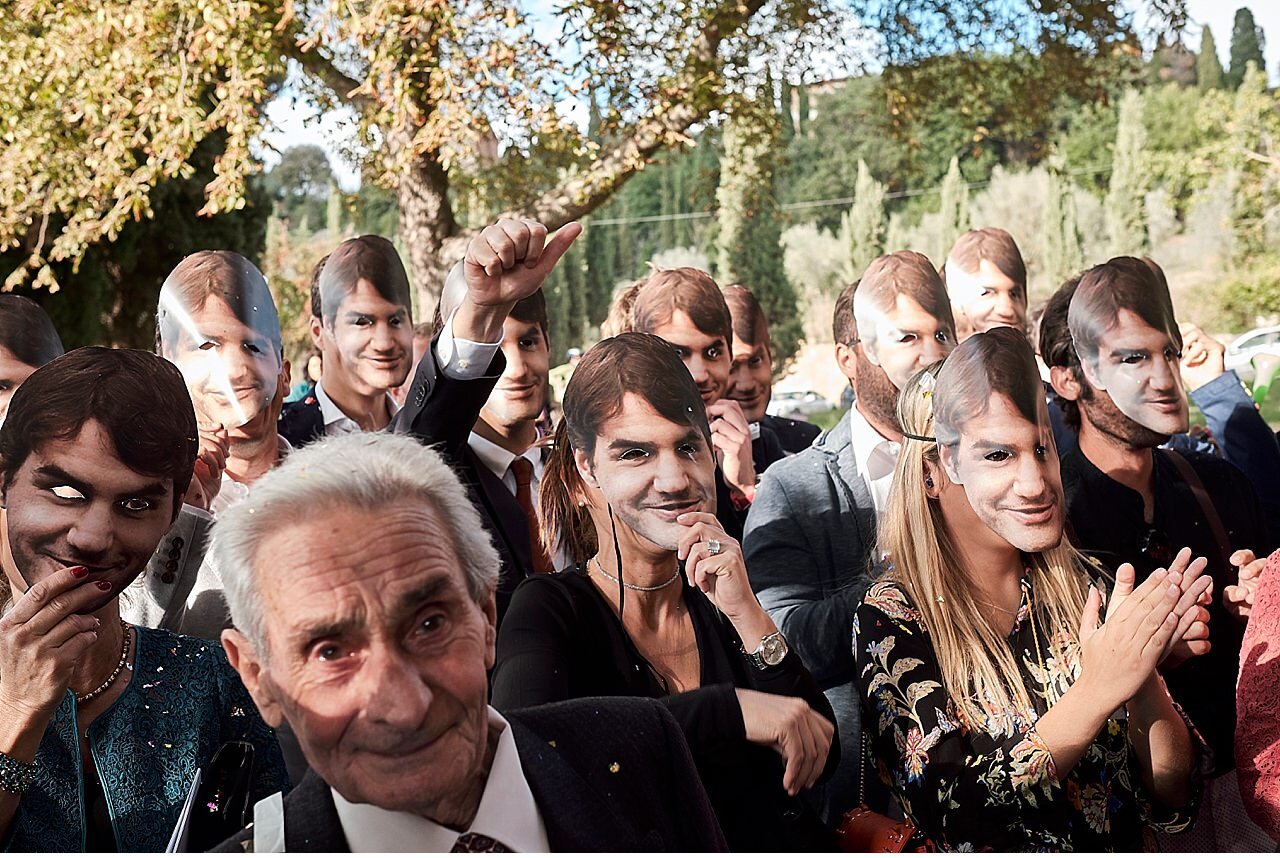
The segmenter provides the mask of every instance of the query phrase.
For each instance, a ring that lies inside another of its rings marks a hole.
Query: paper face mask
[[[1012,328],[1002,327],[970,338],[944,363],[934,392],[935,422],[941,463],[951,481],[962,487],[975,514],[991,530],[1013,546],[1027,552],[1043,551],[1058,545],[1062,537],[1065,507],[1056,447],[1033,355],[1025,338]]]
[[[947,356],[955,342],[950,324],[927,312],[915,299],[901,293],[894,296],[894,307],[888,311],[876,306],[873,298],[856,291],[854,295],[854,314],[864,353],[869,361],[883,370],[895,387],[900,390],[917,371]]]
[[[203,252],[188,258],[169,276],[161,290],[158,313],[162,355],[177,365],[186,380],[200,424],[205,427],[238,428],[263,418],[277,392],[282,368],[280,326],[274,303],[262,274],[244,258],[229,252]]]
[[[1119,258],[1087,272],[1071,301],[1069,326],[1085,379],[1097,390],[1105,391],[1122,414],[1157,434],[1170,435],[1188,431],[1188,406],[1181,379],[1179,363],[1181,342],[1166,286],[1149,263],[1130,258]]]

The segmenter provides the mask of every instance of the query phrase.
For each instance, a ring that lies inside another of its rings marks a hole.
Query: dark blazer
[[[296,449],[325,436],[325,426],[321,410],[314,390],[301,399],[283,404],[277,423],[277,433],[288,441],[291,446]]]
[[[523,770],[544,821],[552,852],[591,852],[726,851],[725,844],[678,725],[661,705],[651,700],[591,698],[503,713],[512,730]],[[328,785],[312,771],[284,800],[285,845],[288,852],[350,852]],[[241,853],[252,850],[252,830],[249,826],[213,851]]]
[[[391,428],[395,433],[412,435],[425,444],[436,445],[452,466],[464,484],[499,552],[501,562],[497,590],[497,612],[500,623],[516,585],[534,572],[527,520],[513,494],[471,451],[468,440],[480,412],[505,368],[505,359],[499,350],[481,378],[464,381],[452,380],[438,370],[436,353],[439,334],[417,367],[406,403],[392,421]]]
[[[784,451],[790,455],[796,454],[810,447],[821,432],[821,428],[811,423],[766,414],[760,422],[762,427],[770,429],[777,437]]]
[[[859,803],[859,762],[864,759],[860,744],[861,705],[854,679],[855,664],[852,649],[852,624],[857,609],[869,585],[868,564],[875,544],[877,523],[874,503],[863,476],[858,473],[851,441],[849,414],[808,449],[773,465],[762,477],[746,524],[743,551],[753,590],[825,693],[833,708],[839,732],[843,764],[827,787],[826,817],[830,823]],[[874,810],[883,810],[887,799],[874,772],[865,780]]]

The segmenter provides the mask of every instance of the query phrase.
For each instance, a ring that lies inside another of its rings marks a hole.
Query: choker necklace
[[[76,704],[83,704],[97,697],[110,688],[118,678],[126,665],[132,634],[132,628],[126,623],[121,620],[122,636],[123,640],[119,663],[103,683],[96,688],[82,695],[75,695]]]
[[[626,588],[637,591],[646,592],[651,592],[663,589],[675,582],[680,577],[680,570],[678,565],[672,577],[666,581],[660,584],[652,586],[641,586],[625,582],[605,571],[596,556],[592,558],[599,573],[610,580]]]

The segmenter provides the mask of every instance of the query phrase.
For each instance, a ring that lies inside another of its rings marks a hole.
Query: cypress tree
[[[935,261],[944,259],[960,235],[969,229],[970,221],[968,205],[968,187],[959,169],[958,158],[953,156],[941,187],[940,224],[939,246],[935,250],[936,255],[932,257]]]
[[[1148,178],[1145,162],[1145,129],[1143,123],[1143,98],[1137,90],[1128,89],[1121,100],[1110,182],[1104,204],[1104,218],[1108,240],[1108,256],[1137,255],[1145,250],[1147,242],[1145,215],[1145,194],[1147,190]]]
[[[1199,53],[1197,60],[1197,86],[1200,92],[1204,92],[1222,87],[1223,81],[1223,68],[1217,53],[1216,44],[1210,27],[1206,24],[1202,29]]]
[[[1071,183],[1065,175],[1064,164],[1060,158],[1052,158],[1048,166],[1048,185],[1045,208],[1042,219],[1042,251],[1045,272],[1051,287],[1055,288],[1083,267],[1083,256],[1075,202]]]
[[[1230,51],[1229,66],[1224,79],[1225,86],[1233,90],[1238,89],[1244,79],[1248,63],[1253,61],[1259,69],[1265,69],[1264,49],[1265,39],[1262,29],[1256,25],[1251,11],[1247,6],[1237,10],[1235,14]]]
[[[850,240],[850,259],[853,271],[858,275],[876,258],[884,252],[885,227],[886,223],[885,206],[885,186],[872,177],[865,161],[860,159],[855,183],[854,200],[847,215]]]

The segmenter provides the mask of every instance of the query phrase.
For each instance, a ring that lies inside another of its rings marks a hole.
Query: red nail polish
[[[99,590],[106,591],[111,589],[111,584],[109,581],[101,580],[94,583]]]
[[[74,578],[84,578],[88,573],[87,568],[82,566],[69,567],[69,570]]]

